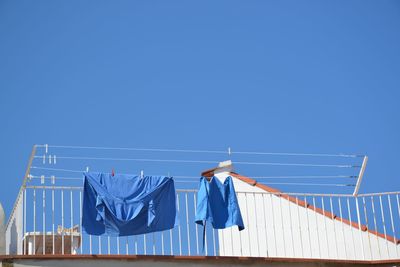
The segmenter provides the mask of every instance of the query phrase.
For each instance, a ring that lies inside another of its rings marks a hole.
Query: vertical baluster
[[[387,197],[389,206],[390,218],[392,231],[395,244],[396,254],[397,256],[398,254],[398,253],[396,233],[394,225],[392,209],[390,196],[388,193]]]
[[[26,251],[26,246],[27,248],[26,241],[27,243],[26,228],[26,195],[27,195],[26,190],[27,190],[25,186],[23,193],[23,226],[23,233],[24,237],[23,248],[23,255],[27,254]]]
[[[65,252],[64,249],[65,249],[64,242],[64,191],[65,190],[61,189],[61,212],[62,226],[61,233],[62,245],[61,243],[62,249],[61,251],[62,253],[63,256]]]
[[[396,195],[396,199],[398,214],[400,220],[400,208],[399,197],[397,193]],[[399,256],[399,254],[396,255]]]
[[[263,207],[263,218],[265,225],[264,224],[265,230],[265,237],[266,253],[266,257],[270,256],[268,254],[268,241],[267,228],[268,230],[267,223],[267,219],[265,205],[265,193],[262,193]],[[233,245],[233,242],[232,243]]]
[[[92,254],[93,254],[92,249],[92,235],[89,235],[89,253]]]
[[[169,230],[170,236],[170,255],[174,255],[173,252],[174,254],[173,245],[173,236],[172,229]]]
[[[381,214],[382,223],[384,231],[384,235],[386,242],[387,253],[388,257],[390,257],[388,241],[387,236],[385,220],[383,209],[382,199],[381,195],[379,195],[379,199]]]
[[[282,201],[282,197],[283,196],[279,195],[279,203],[280,207],[279,207],[281,219],[281,227],[282,233],[283,247],[284,245],[283,250],[284,256],[285,258],[287,254],[286,253],[286,247],[285,234],[283,222],[284,222],[283,217]]]
[[[33,191],[33,229],[34,233],[33,244],[33,252],[32,254],[36,255],[36,189],[34,186]]]
[[[347,249],[346,244],[347,243],[345,239],[344,229],[343,218],[341,202],[341,198],[339,196],[338,198],[339,212],[341,223],[341,227],[343,240],[345,255],[345,259],[348,259],[347,253]]]
[[[110,236],[107,236],[107,252],[109,256],[111,254],[111,250],[110,252],[111,248],[111,241]]]
[[[369,231],[370,229],[368,220],[367,211],[365,198],[363,195],[362,200],[364,213],[364,217],[366,224],[367,229],[368,243],[370,255],[370,259],[372,260],[373,256],[373,252],[372,250],[370,238],[370,233]]]
[[[332,196],[330,196],[330,202],[331,216],[333,227],[335,239],[336,258],[339,258],[338,248],[337,244],[338,242],[336,232],[336,227],[334,215],[334,212],[332,200]]]
[[[119,236],[116,237],[117,247],[117,255],[120,255],[120,240]]]
[[[303,240],[302,233],[302,228],[301,226],[302,224],[300,220],[299,206],[300,206],[298,201],[298,197],[296,197],[297,216],[298,221],[298,225],[300,237],[301,253],[301,257],[304,258]]]
[[[154,256],[156,251],[155,246],[155,235],[153,231],[152,235],[153,247],[153,254]]]
[[[378,229],[376,219],[376,215],[375,211],[374,202],[373,196],[369,197],[371,198],[372,212],[373,214],[374,228],[376,232],[377,233],[378,233]],[[378,251],[379,259],[382,259],[381,251],[380,246],[379,236],[378,235],[374,235],[376,236],[377,245],[378,247]]]
[[[216,246],[215,233],[215,229],[212,229],[213,243],[213,252],[214,252],[213,256],[216,256]]]
[[[139,254],[138,253],[137,237],[135,234],[134,238],[135,246],[135,255]]]
[[[239,231],[238,233],[239,237],[239,241],[240,255],[243,256],[243,252],[242,237],[242,232],[244,231]],[[231,229],[231,236],[232,240],[231,238],[232,244],[231,242],[232,246],[231,244],[232,250],[232,255],[234,250],[233,243],[234,245],[233,240],[233,232],[232,232],[233,230]],[[239,200],[239,193],[237,193],[237,197]],[[241,195],[244,193],[240,194]]]
[[[128,235],[127,237],[126,235],[125,239],[126,243],[125,242],[126,247],[125,245],[126,252],[126,256],[127,254],[128,256],[129,248]]]
[[[292,222],[293,222],[292,219],[291,206],[291,202],[289,198],[289,196],[287,196],[287,200],[289,216],[289,226],[291,239],[292,249],[292,257],[295,257],[294,238],[294,234]]]
[[[355,247],[355,241],[353,231],[353,226],[351,225],[350,226],[351,235],[353,247],[353,254],[354,260],[356,259],[356,255],[357,255]],[[352,224],[352,219],[350,205],[349,199],[347,196],[347,206],[349,218],[350,225],[351,224]]]
[[[189,193],[185,192],[185,197],[186,213],[186,219],[187,235],[188,249],[188,253],[189,257],[191,255],[190,238],[189,220],[188,207],[188,194]]]
[[[256,197],[255,193],[253,193],[254,205],[255,224],[256,231],[256,235],[257,251],[257,256],[259,257],[261,256],[259,238],[258,224],[257,209],[257,204]]]
[[[81,221],[82,223],[82,192],[83,191],[79,190],[79,208],[80,206],[79,210],[80,214],[79,216],[80,216],[79,220],[80,224],[79,227],[81,235],[80,246],[80,253],[83,254],[83,239]]]
[[[221,234],[221,236],[222,246],[220,243],[219,248],[219,253],[221,256],[221,246],[223,250],[223,251],[222,255],[227,256],[225,250],[226,249],[225,244],[224,231],[226,230],[222,229],[220,230],[219,230]]]
[[[248,211],[248,195],[246,191],[245,195],[246,213],[246,217],[248,228],[247,226],[248,234],[247,232],[248,239],[249,255],[249,256],[253,255],[251,253],[251,241],[250,236],[251,232],[250,231],[250,227]]]
[[[314,214],[316,226],[317,239],[318,247],[318,254],[320,258],[322,258],[321,249],[319,233],[318,220],[316,209],[316,205],[315,196],[313,196],[312,199],[314,209],[312,210],[314,210]]]
[[[230,231],[231,243],[231,255],[234,256],[234,248],[233,243],[234,245],[233,238],[233,227],[230,227]],[[225,243],[223,244],[224,248],[226,247],[225,244]],[[241,243],[239,243],[239,246],[241,246]],[[223,241],[224,243],[224,240]]]
[[[304,197],[304,207],[307,219],[307,226],[308,238],[309,242],[307,243],[309,243],[310,255],[311,259],[313,257],[312,250],[311,235],[310,231],[311,231],[309,223],[309,213],[307,201],[307,197],[305,195]]]
[[[165,255],[164,246],[164,231],[162,231],[161,234],[161,247],[162,255]]]
[[[199,254],[199,247],[198,243],[199,245],[198,238],[198,226],[199,225],[195,224],[195,228],[196,242],[196,252],[198,256]],[[197,200],[196,193],[193,194],[194,198],[194,209],[196,215],[197,212]]]
[[[272,193],[268,193],[270,198],[271,207],[272,211],[272,221],[273,229],[274,241],[275,253],[275,257],[279,256],[278,255],[277,240],[276,235],[275,222],[274,205],[272,195]]]
[[[101,236],[98,236],[97,240],[98,238],[98,254],[101,255],[102,253],[102,247]],[[119,247],[119,244],[118,245]]]
[[[324,202],[324,198],[322,195],[321,199],[323,215],[324,219],[323,217],[324,223],[324,228],[326,229],[324,229],[326,241],[327,248],[328,258],[330,258],[330,254],[329,250],[330,251],[329,247],[328,234],[327,235],[328,229],[327,231],[326,216]]]
[[[207,230],[208,229],[204,228],[205,233],[204,238],[205,253],[206,256],[208,256],[208,247],[207,234]]]
[[[182,246],[181,231],[181,227],[179,223],[178,228],[178,232],[179,248],[179,255],[182,255]],[[179,198],[179,194],[177,194],[177,209],[179,216],[180,214],[180,207]]]
[[[46,222],[45,224],[46,218],[45,211],[46,205],[45,207],[46,199],[45,201],[46,196],[45,192],[45,188],[43,185],[42,198],[42,210],[43,208],[42,217],[42,227],[43,231],[42,238],[42,254],[45,255],[46,242],[46,227],[45,229]]]
[[[358,197],[355,197],[356,205],[357,217],[359,228],[359,237],[362,249],[362,256],[365,261],[365,254],[363,240],[362,236],[362,232],[360,216],[359,206],[358,201]]]
[[[147,255],[147,247],[146,238],[146,234],[144,234],[143,237],[143,241],[144,251],[144,255]]]
[[[70,193],[70,225],[71,229],[70,234],[70,250],[71,254],[74,254],[73,249],[74,236],[73,229],[74,228],[73,223],[73,192],[71,188]]]

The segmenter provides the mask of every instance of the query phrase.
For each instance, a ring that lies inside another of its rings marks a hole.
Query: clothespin
[[[56,155],[53,155],[53,164],[56,164]]]
[[[231,147],[228,147],[228,155],[231,156]]]
[[[48,160],[49,160],[49,164],[52,164],[52,157],[53,156],[49,155]]]
[[[40,179],[41,177],[41,184],[44,184],[45,182],[45,176],[43,175],[41,175]]]
[[[86,172],[89,172],[89,166],[86,167]]]
[[[55,184],[55,177],[53,174],[51,177],[51,183],[54,184]]]
[[[113,176],[114,178],[115,172],[113,167],[111,174],[111,176]]]
[[[142,169],[140,173],[140,178],[144,178],[144,171]]]

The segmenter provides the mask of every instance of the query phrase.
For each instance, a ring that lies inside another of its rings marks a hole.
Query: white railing
[[[196,210],[196,190],[177,190],[177,201],[179,220],[179,226],[167,231],[135,236],[124,237],[92,236],[82,233],[80,225],[82,214],[82,187],[54,186],[28,186],[23,190],[14,213],[14,218],[7,228],[8,254],[74,254],[163,255],[204,255],[303,258],[343,259],[362,260],[400,259],[400,248],[396,237],[400,230],[400,213],[399,192],[360,195],[356,197],[349,195],[263,193],[255,192],[237,192],[239,202],[246,229],[240,232],[234,227],[218,231],[207,226],[203,247],[203,228],[193,223]]]
[[[208,223],[206,230],[194,223],[197,190],[192,189],[198,184],[198,177],[188,175],[174,176],[177,187],[177,201],[179,225],[167,231],[127,237],[89,236],[81,230],[82,207],[82,173],[89,165],[95,170],[109,170],[118,163],[139,162],[141,168],[147,168],[154,173],[165,173],[169,170],[198,173],[197,167],[193,169],[181,165],[201,164],[202,168],[220,161],[225,151],[215,151],[88,147],[48,146],[34,146],[22,184],[6,227],[6,253],[10,255],[21,254],[83,254],[150,255],[188,255],[228,256],[370,260],[400,259],[400,250],[397,237],[400,232],[400,213],[399,192],[368,194],[358,194],[368,157],[352,155],[237,152],[228,151],[229,156],[305,156],[318,160],[309,164],[288,162],[254,162],[248,159],[233,161],[237,165],[251,166],[251,172],[263,166],[274,167],[284,167],[289,176],[272,175],[276,179],[288,179],[287,182],[270,182],[271,176],[265,176],[263,170],[259,170],[262,176],[253,176],[266,184],[298,187],[321,186],[349,190],[344,194],[313,194],[268,192],[243,182],[243,186],[237,187],[237,195],[246,229],[239,232],[236,227],[220,230],[212,229]],[[183,159],[172,157],[155,159],[146,153],[166,153],[215,154],[212,161],[199,158]],[[317,174],[316,170],[328,168],[337,170],[326,176]],[[298,183],[298,179],[319,179],[317,183]],[[326,162],[322,159],[339,158],[339,162]],[[79,154],[80,150],[86,151],[83,157]],[[132,156],[133,152],[146,154]],[[121,170],[127,166],[120,164]],[[333,184],[329,181],[341,182]]]

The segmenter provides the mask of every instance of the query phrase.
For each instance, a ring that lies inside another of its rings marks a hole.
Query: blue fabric
[[[134,235],[170,229],[176,225],[176,196],[173,178],[161,176],[146,176],[142,178],[135,176],[99,173],[84,173],[85,177],[84,182],[82,216],[82,226],[86,233],[94,235],[102,235],[121,236]]]
[[[244,229],[244,224],[242,218],[235,191],[231,175],[225,179],[223,185],[216,177],[212,177],[209,182],[205,177],[200,177],[200,184],[197,197],[198,200],[195,219],[196,223],[201,225],[205,225],[206,221],[210,221],[214,229],[223,229],[232,226],[237,225],[240,231]]]

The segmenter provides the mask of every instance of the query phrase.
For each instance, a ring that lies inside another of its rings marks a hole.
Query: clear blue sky
[[[229,146],[238,150],[340,153],[366,153],[370,157],[362,192],[400,190],[398,170],[400,145],[400,2],[396,1],[153,1],[4,1],[0,3],[0,117],[1,121],[0,158],[3,184],[0,188],[0,199],[8,215],[19,188],[33,144],[51,144],[199,149],[225,149]]]

